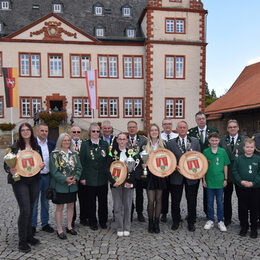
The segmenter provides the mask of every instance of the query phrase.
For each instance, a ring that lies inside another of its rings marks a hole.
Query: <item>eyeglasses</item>
[[[93,130],[90,132],[95,133],[100,133],[100,130]]]
[[[118,141],[124,141],[128,139],[123,139],[119,138]]]
[[[77,133],[80,134],[82,132],[80,131],[72,131],[73,134]]]
[[[21,129],[21,132],[25,132],[32,131],[30,129]]]
[[[163,123],[163,125],[172,125],[172,123]]]

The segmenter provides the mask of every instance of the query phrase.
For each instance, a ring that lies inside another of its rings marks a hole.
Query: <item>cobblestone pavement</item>
[[[202,195],[201,188],[198,198],[198,216],[195,233],[187,231],[187,224],[184,220],[177,231],[170,230],[171,222],[168,214],[168,220],[166,224],[160,223],[161,233],[157,235],[147,233],[147,214],[146,217],[146,223],[139,223],[135,217],[132,223],[132,229],[130,237],[126,237],[118,238],[114,229],[112,219],[112,204],[110,192],[109,193],[109,214],[108,229],[93,231],[88,227],[80,226],[78,218],[75,228],[79,235],[75,236],[68,235],[68,239],[64,241],[59,239],[55,233],[51,234],[42,231],[38,225],[35,237],[40,239],[41,244],[32,248],[31,253],[27,254],[20,253],[17,248],[18,242],[17,228],[18,208],[11,186],[7,184],[6,178],[6,174],[3,169],[3,160],[4,150],[0,150],[0,172],[0,199],[1,203],[0,226],[0,259],[35,259],[39,260],[44,259],[53,259],[64,260],[71,259],[75,260],[92,259],[123,259],[121,260],[140,259],[158,260],[167,259],[248,259],[260,259],[260,238],[252,239],[248,236],[242,239],[238,234],[239,228],[237,217],[236,199],[234,195],[234,220],[226,233],[221,233],[216,226],[212,230],[208,231],[203,229],[206,220],[202,208]],[[54,213],[54,205],[50,202],[50,224],[55,228]],[[185,218],[186,214],[186,203],[183,199],[182,204],[182,217]]]

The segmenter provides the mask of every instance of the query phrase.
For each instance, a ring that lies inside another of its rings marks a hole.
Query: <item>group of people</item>
[[[36,137],[30,124],[24,122],[19,128],[19,138],[11,147],[13,153],[17,154],[20,150],[35,150],[41,154],[43,161],[40,172],[32,177],[21,177],[19,181],[15,181],[13,176],[16,172],[15,168],[9,168],[5,163],[5,169],[8,173],[8,183],[11,183],[20,211],[18,222],[19,250],[28,253],[31,249],[29,245],[36,245],[41,242],[34,237],[37,225],[38,202],[41,201],[41,222],[43,231],[53,233],[54,229],[49,225],[49,204],[45,194],[47,190],[52,190],[52,202],[56,204],[55,217],[57,229],[57,236],[61,239],[66,239],[68,234],[77,236],[77,232],[74,228],[77,214],[81,225],[88,226],[93,230],[97,230],[99,226],[103,229],[107,229],[108,211],[108,184],[109,182],[113,200],[113,213],[118,238],[130,235],[134,211],[136,210],[138,222],[146,222],[143,214],[144,194],[145,189],[147,194],[148,232],[156,234],[160,232],[160,221],[167,222],[167,217],[169,206],[169,195],[171,195],[171,206],[172,230],[177,230],[182,219],[180,205],[184,187],[187,201],[187,226],[189,231],[195,231],[197,198],[200,180],[192,180],[183,176],[178,168],[169,176],[164,178],[153,175],[148,168],[148,174],[144,175],[144,170],[148,166],[143,162],[140,154],[144,150],[149,153],[160,148],[165,148],[171,151],[178,161],[185,152],[192,150],[202,152],[208,160],[208,170],[202,181],[204,189],[203,201],[205,213],[208,219],[204,229],[211,229],[214,225],[214,198],[216,196],[218,228],[224,232],[232,220],[232,194],[234,186],[238,197],[238,209],[241,228],[240,235],[245,236],[249,228],[248,215],[250,210],[251,238],[257,238],[257,222],[260,218],[260,203],[258,199],[260,191],[260,156],[254,154],[255,150],[255,141],[240,135],[238,122],[234,119],[227,122],[227,135],[220,138],[218,130],[206,125],[206,115],[199,111],[195,116],[197,126],[190,129],[185,121],[179,121],[174,132],[171,120],[166,118],[162,122],[163,131],[155,124],[151,124],[147,130],[147,137],[138,133],[138,124],[134,121],[129,121],[127,125],[127,134],[122,132],[114,137],[112,123],[107,120],[102,123],[101,127],[96,123],[91,123],[89,129],[89,139],[81,139],[81,129],[77,126],[71,127],[70,134],[64,133],[59,136],[56,144],[48,139],[48,126],[42,123],[37,126]],[[115,161],[127,162],[129,158],[137,163],[133,169],[128,169],[125,181],[119,185],[110,173],[111,164]],[[65,234],[62,226],[63,208],[67,204],[67,225]],[[79,213],[76,212],[77,196],[79,204]]]

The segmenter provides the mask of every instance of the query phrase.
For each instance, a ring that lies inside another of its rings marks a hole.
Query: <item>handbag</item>
[[[56,193],[55,189],[51,188],[48,188],[46,191],[46,199],[49,200],[55,200],[56,198]]]

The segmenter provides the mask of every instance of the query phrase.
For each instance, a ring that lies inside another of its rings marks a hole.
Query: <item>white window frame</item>
[[[82,98],[73,98],[73,112],[74,110],[73,115],[75,117],[82,117],[82,112],[83,114],[82,107]]]
[[[131,98],[125,98],[124,101],[124,116],[127,117],[133,117],[133,99]]]
[[[124,59],[124,77],[127,78],[131,78],[133,77],[132,64],[132,57],[129,56],[125,56]]]
[[[135,56],[134,59],[134,73],[133,77],[136,78],[142,78],[143,75],[142,74],[143,71],[141,70],[143,70],[142,57],[139,57]]]
[[[130,17],[131,15],[131,8],[129,7],[123,7],[122,9],[122,13],[124,17]]]
[[[63,56],[61,55],[55,55],[50,54],[49,57],[49,77],[63,77],[63,70],[62,66]]]
[[[97,6],[93,9],[95,9],[95,15],[101,16],[103,13],[103,8],[101,6]]]
[[[175,118],[183,118],[184,116],[184,100],[182,99],[175,99]]]
[[[99,101],[99,107],[100,113],[100,117],[108,117],[109,115],[109,110],[108,112],[109,107],[108,107],[109,105],[108,98],[100,98]]]
[[[104,28],[96,28],[96,37],[103,37],[104,35]]]
[[[166,118],[173,118],[174,116],[174,99],[166,99]]]
[[[108,77],[108,66],[107,61],[108,57],[106,56],[99,56],[99,77]]]
[[[53,4],[53,12],[56,13],[61,13],[62,11],[62,4]]]
[[[114,118],[118,118],[119,116],[119,109],[118,98],[112,97],[100,97],[98,103],[99,101],[99,117],[101,118],[105,117]]]
[[[21,113],[22,117],[25,117],[30,118],[31,116],[31,105],[30,98],[21,98],[21,111],[22,109]]]
[[[118,117],[118,99],[114,98],[109,98],[109,116],[112,117]]]
[[[142,57],[140,56],[124,56],[123,63],[124,61],[124,78],[142,78],[143,76],[143,71]]]
[[[20,66],[21,66],[20,70],[21,76],[30,76],[30,55],[28,54],[21,54],[20,57]]]
[[[184,118],[185,105],[185,101],[184,98],[166,98],[165,109],[165,117],[168,118],[173,118],[177,119]]]
[[[128,38],[134,38],[135,36],[135,29],[127,29],[126,32]]]
[[[143,99],[141,98],[124,98],[124,117],[133,117],[131,118],[139,117],[139,118],[143,117]]]
[[[83,116],[86,117],[91,117],[92,115],[92,111],[90,107],[90,103],[88,98],[84,98],[83,100],[84,110],[83,109],[84,113]]]
[[[36,113],[40,111],[41,111],[41,99],[39,98],[35,98],[33,97],[31,98],[32,102],[32,116],[34,116],[35,111]]]
[[[139,98],[134,98],[134,117],[142,117],[143,113],[143,100]]]
[[[90,68],[90,55],[79,54],[72,54],[70,55],[71,71],[71,76],[72,78],[76,78],[85,77],[85,71],[89,70]]]
[[[100,55],[98,56],[99,68],[99,77],[102,78],[117,78],[118,76],[118,57],[113,55]]]
[[[10,5],[9,1],[2,1],[1,4],[1,9],[4,10],[9,10],[10,9]]]
[[[174,33],[175,31],[175,20],[173,19],[166,19],[166,32],[169,33]]]
[[[176,33],[184,33],[185,31],[185,21],[182,19],[176,19],[175,24],[176,22]]]
[[[184,79],[185,71],[184,72],[185,68],[184,69],[185,58],[182,56],[170,56],[166,55],[165,76],[166,79]]]

